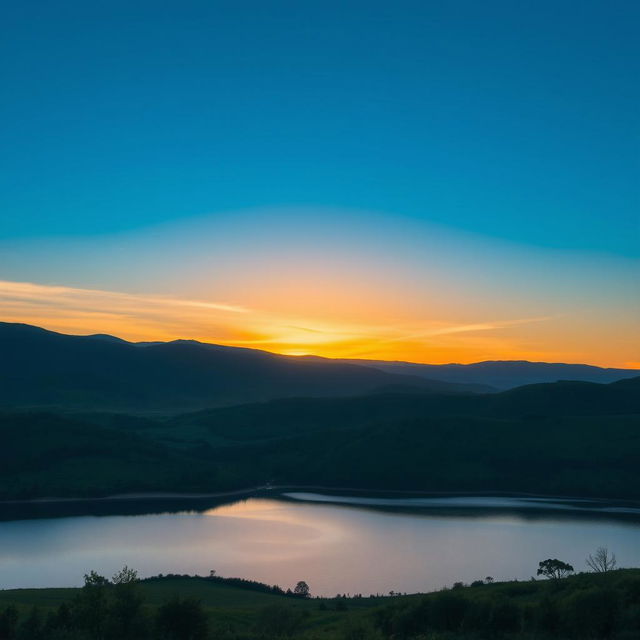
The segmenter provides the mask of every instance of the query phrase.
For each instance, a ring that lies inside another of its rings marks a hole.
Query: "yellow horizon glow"
[[[244,304],[198,300],[21,282],[0,281],[1,320],[31,324],[59,332],[80,334],[107,333],[132,341],[166,341],[181,338],[230,346],[255,348],[285,355],[314,355],[331,358],[359,358],[371,360],[398,360],[420,363],[440,364],[454,362],[466,364],[486,360],[528,360],[554,362],[584,362],[601,366],[638,368],[638,358],[621,349],[586,350],[592,347],[593,325],[576,323],[575,319],[559,316],[469,320],[399,317],[392,321],[381,311],[379,301],[360,299],[343,313],[331,303],[331,291],[323,291],[322,295],[331,311],[322,317],[317,312],[305,316],[255,308]]]

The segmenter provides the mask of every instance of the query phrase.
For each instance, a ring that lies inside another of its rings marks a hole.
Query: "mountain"
[[[640,370],[630,369],[603,368],[590,365],[520,361],[488,361],[469,364],[453,364],[437,365],[402,362],[342,359],[341,362],[374,367],[389,373],[409,375],[440,380],[452,383],[485,385],[500,390],[504,390],[531,384],[556,382],[562,380],[573,380],[605,384],[611,382],[640,375]]]
[[[346,396],[373,392],[377,389],[398,385],[426,392],[465,393],[478,390],[478,386],[427,380],[422,377],[389,373],[370,367],[332,361],[314,361],[304,358],[283,356],[256,350],[205,344],[188,340],[160,343],[133,344],[111,336],[69,336],[22,324],[0,323],[0,407],[54,407],[70,409],[98,409],[128,412],[175,412],[294,396]]]

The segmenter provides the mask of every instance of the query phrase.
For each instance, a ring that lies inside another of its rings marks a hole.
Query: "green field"
[[[144,630],[136,635],[122,635],[121,638],[218,638],[242,640],[287,637],[308,639],[364,640],[368,638],[425,639],[520,638],[524,639],[579,638],[630,640],[640,637],[640,569],[623,569],[601,574],[580,574],[557,580],[541,580],[520,582],[457,584],[451,588],[432,593],[378,598],[302,598],[258,592],[249,588],[239,588],[200,577],[166,577],[145,580],[132,586],[141,602],[140,620]],[[45,626],[47,618],[53,619],[61,604],[74,602],[87,595],[85,589],[25,589],[0,591],[0,638],[30,639],[19,628],[36,615]],[[176,598],[198,600],[209,625],[205,635],[156,634],[153,620],[164,603]],[[15,605],[21,622],[13,635],[2,636],[2,610]],[[33,638],[87,638],[92,636],[69,632],[68,634],[34,635]],[[107,598],[116,597],[108,594],[119,587],[108,585],[106,589]],[[112,638],[107,632],[99,637]]]

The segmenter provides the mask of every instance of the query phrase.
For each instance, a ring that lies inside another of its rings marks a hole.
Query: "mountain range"
[[[444,382],[462,384],[478,384],[498,390],[505,390],[524,385],[555,382],[562,380],[574,380],[604,384],[640,375],[640,370],[634,369],[606,368],[583,364],[576,364],[518,361],[486,361],[469,364],[423,364],[395,361],[357,360],[341,359],[340,362],[369,366],[390,373],[436,379]]]
[[[527,384],[568,379],[601,383],[637,376],[638,370],[604,369],[593,366],[521,362],[485,362],[468,365],[429,365],[395,362],[286,356],[258,350],[209,344],[190,340],[132,343],[110,335],[77,336],[61,334],[26,324],[0,323],[0,407],[36,407],[154,413],[176,413],[290,397],[335,397],[406,391],[436,394],[483,394]]]

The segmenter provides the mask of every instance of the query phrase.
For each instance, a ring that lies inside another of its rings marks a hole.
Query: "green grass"
[[[139,586],[146,608],[152,612],[165,602],[176,596],[194,598],[201,601],[210,619],[214,632],[224,637],[252,638],[265,608],[277,605],[300,614],[301,626],[295,637],[312,639],[321,638],[344,638],[346,629],[362,624],[374,628],[376,620],[398,625],[441,597],[443,592],[374,598],[360,598],[341,600],[322,598],[299,599],[216,583],[203,578],[191,577],[166,577],[144,580]],[[517,606],[521,612],[534,611],[544,600],[549,598],[570,610],[575,597],[587,593],[617,590],[627,607],[640,597],[640,569],[623,569],[604,574],[578,574],[557,582],[545,580],[521,582],[507,582],[455,588],[445,592],[468,601],[471,606],[483,607],[508,602]],[[17,589],[0,591],[0,610],[10,604],[15,605],[23,615],[35,605],[46,613],[73,599],[79,589],[47,588],[43,589]],[[336,602],[344,602],[347,610],[336,610]],[[400,633],[397,638],[419,637]],[[452,638],[465,637],[456,633],[445,637]]]
[[[176,596],[194,598],[201,602],[209,616],[213,628],[249,633],[258,625],[261,613],[267,607],[278,605],[301,613],[303,622],[302,629],[309,632],[320,631],[323,637],[329,637],[343,625],[347,617],[358,617],[391,598],[367,598],[347,600],[347,611],[336,611],[334,599],[318,598],[300,599],[274,594],[265,593],[213,583],[205,579],[188,577],[176,577],[146,580],[140,583],[140,590],[148,610],[154,611],[164,603]],[[22,589],[0,590],[0,611],[9,605],[15,605],[23,617],[36,605],[45,615],[64,603],[72,600],[80,590],[76,588],[42,588],[38,589]],[[323,603],[327,610],[321,609]]]

